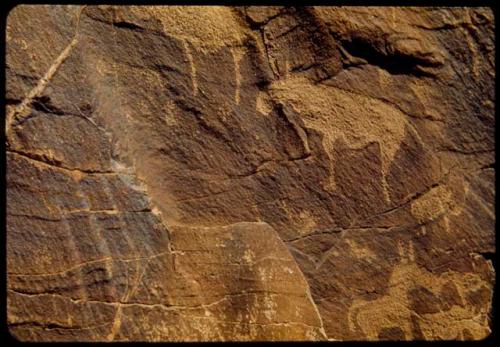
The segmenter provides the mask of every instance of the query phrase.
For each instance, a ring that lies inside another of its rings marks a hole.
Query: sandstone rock
[[[10,11],[7,23],[6,87],[7,175],[7,317],[11,335],[23,341],[405,340],[483,339],[491,333],[491,311],[495,269],[490,256],[495,253],[494,48],[494,17],[488,8],[185,7],[137,6],[20,6]]]

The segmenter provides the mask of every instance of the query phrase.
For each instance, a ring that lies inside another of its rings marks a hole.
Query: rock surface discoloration
[[[6,71],[8,325],[13,336],[24,341],[419,340],[479,340],[491,334],[491,310],[495,270],[489,255],[495,252],[494,19],[490,8],[239,7],[85,6],[17,6],[8,15]]]

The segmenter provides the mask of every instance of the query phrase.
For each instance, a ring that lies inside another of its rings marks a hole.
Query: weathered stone
[[[483,339],[491,333],[491,310],[495,271],[490,255],[495,253],[494,44],[494,18],[490,8],[230,7],[122,6],[18,6],[9,13],[7,24],[6,82],[8,323],[11,334],[22,341],[413,340]]]

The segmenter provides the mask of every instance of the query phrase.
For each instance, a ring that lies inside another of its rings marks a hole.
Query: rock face
[[[125,341],[483,339],[491,333],[491,310],[494,280],[494,157],[494,18],[490,8],[352,8],[52,6],[17,6],[8,15],[6,68],[8,325],[12,336],[24,341]]]

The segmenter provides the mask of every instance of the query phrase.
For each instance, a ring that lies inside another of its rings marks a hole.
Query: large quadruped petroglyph
[[[121,341],[478,340],[491,335],[495,245],[494,52],[494,17],[491,8],[316,7],[82,6],[20,5],[8,13],[6,39],[7,272],[7,317],[10,334],[21,341]]]

